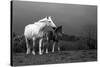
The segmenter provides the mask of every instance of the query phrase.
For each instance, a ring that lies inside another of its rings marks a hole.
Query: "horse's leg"
[[[35,38],[31,38],[33,39],[33,49],[32,54],[35,55]]]
[[[51,41],[47,41],[46,48],[46,53],[48,53],[50,42]]]
[[[60,51],[60,47],[57,41],[57,50]]]
[[[39,41],[39,54],[42,55],[42,48],[41,50],[42,46],[42,39],[43,41],[42,37]]]
[[[46,46],[46,53],[48,53],[48,48]]]
[[[42,50],[42,53],[44,53],[45,43],[44,42],[44,38],[42,41],[42,47],[44,47],[40,50]]]
[[[53,45],[52,52],[54,52],[55,48],[56,41],[55,43],[54,41]]]
[[[58,51],[60,51],[60,46],[58,44]]]
[[[26,54],[29,54],[30,52],[30,46],[29,46],[27,38],[25,36],[26,46],[27,50]]]

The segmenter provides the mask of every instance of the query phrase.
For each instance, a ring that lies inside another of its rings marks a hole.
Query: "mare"
[[[50,27],[56,28],[56,26],[53,22],[51,18],[51,16],[47,16],[49,17],[46,17],[32,24],[29,24],[25,26],[24,34],[26,43],[26,47],[27,49],[26,54],[30,54],[32,52],[33,55],[35,55],[35,48],[34,48],[36,44],[35,45],[35,41],[38,37],[39,39],[39,55],[42,55],[42,49],[41,51],[42,43],[43,38],[42,40],[44,33],[43,29],[47,26],[52,26]],[[33,42],[33,44],[31,47],[30,44],[28,42],[29,39],[30,41],[30,38]],[[32,50],[29,49],[33,48],[32,49]]]

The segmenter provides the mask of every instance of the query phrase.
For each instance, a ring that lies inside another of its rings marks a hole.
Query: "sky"
[[[86,5],[70,4],[66,4],[52,3],[36,2],[19,1],[18,1],[13,1],[13,7],[12,5],[13,11],[12,9],[13,14],[12,12],[13,18],[12,17],[13,23],[12,21],[13,25],[13,30],[14,32],[23,34],[24,33],[24,29],[26,25],[31,24],[47,16],[52,16],[52,19],[57,26],[58,26],[62,25],[63,27],[63,32],[67,34],[74,35],[80,35],[80,34],[87,25],[94,25],[96,28],[97,24],[97,6],[90,5]]]

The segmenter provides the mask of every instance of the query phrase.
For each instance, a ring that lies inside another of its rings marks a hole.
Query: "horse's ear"
[[[61,25],[57,28],[62,28],[62,25]]]
[[[60,31],[62,30],[62,26],[63,25],[59,26],[55,29],[55,32]]]
[[[62,29],[62,25],[60,26],[58,26],[56,30]]]

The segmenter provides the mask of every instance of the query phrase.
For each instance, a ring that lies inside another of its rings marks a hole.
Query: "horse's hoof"
[[[31,54],[28,52],[26,52],[26,55]]]
[[[38,54],[41,55],[43,54]]]
[[[31,53],[34,55],[36,54]]]
[[[33,55],[35,55],[35,52],[32,52]]]
[[[48,54],[48,52],[45,53]]]
[[[39,53],[39,55],[42,55],[42,53]]]
[[[54,51],[51,52],[54,53]]]

